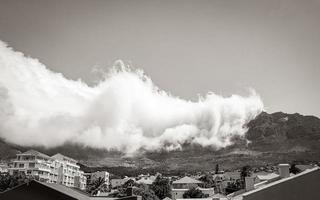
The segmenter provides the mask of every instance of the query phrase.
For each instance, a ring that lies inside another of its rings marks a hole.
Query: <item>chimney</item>
[[[254,188],[254,177],[245,177],[245,190],[248,191],[255,189]]]
[[[289,164],[279,164],[278,168],[279,170],[279,174],[281,178],[286,178],[290,176],[289,170],[290,166]]]

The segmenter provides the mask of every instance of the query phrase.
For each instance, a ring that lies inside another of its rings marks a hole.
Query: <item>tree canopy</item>
[[[294,164],[291,164],[289,171],[290,173],[297,174],[301,172],[301,170],[295,166],[297,165],[293,163]]]
[[[209,174],[206,174],[202,176],[198,179],[203,182],[201,185],[201,187],[206,188],[211,188],[215,186],[215,183],[213,179],[213,176]]]
[[[11,175],[8,173],[0,174],[0,192],[3,192],[11,188],[28,182],[33,179],[33,177],[29,177],[25,175],[26,174],[21,172],[19,173],[15,173],[12,175]]]
[[[133,193],[136,195],[138,195],[142,197],[142,200],[159,200],[158,196],[156,195],[154,191],[150,189],[147,185],[143,184],[139,185],[139,186],[134,188]]]
[[[163,198],[167,197],[171,198],[171,187],[170,180],[161,176],[157,176],[157,177],[150,187],[154,192],[159,199],[165,199]]]
[[[190,189],[183,194],[183,198],[204,198],[208,196],[209,195],[205,195],[202,191],[197,188],[194,188],[194,187]]]

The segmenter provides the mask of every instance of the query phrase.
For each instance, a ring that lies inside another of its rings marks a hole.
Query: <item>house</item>
[[[159,173],[154,174],[156,175],[139,175],[137,179],[136,178],[136,183],[140,184],[151,185],[152,185],[152,184],[156,179],[159,176],[163,176]]]
[[[11,175],[15,173],[22,172],[23,172],[27,175],[37,177],[40,181],[45,182],[57,183],[58,179],[58,175],[57,168],[55,165],[54,160],[49,156],[34,150],[29,150],[25,152],[17,154],[15,160],[13,160],[13,166],[9,168],[9,172]]]
[[[59,153],[57,154],[56,154],[51,157],[55,162],[58,169],[58,183],[61,184],[71,187],[77,187],[81,189],[85,189],[86,187],[86,177],[84,176],[84,172],[80,170],[80,166],[78,165],[76,160],[73,159]]]
[[[233,172],[225,172],[222,174],[217,174],[213,175],[213,179],[215,184],[215,189],[217,193],[225,193],[225,191],[229,184],[233,183],[240,180],[240,172],[236,171],[231,171]]]
[[[192,188],[196,188],[200,190],[209,197],[210,196],[214,195],[214,188],[203,188],[199,187],[202,182],[200,181],[187,176],[175,181],[173,181],[172,186],[172,199],[174,200],[183,198],[183,194],[187,191]]]
[[[268,180],[255,184],[251,181],[246,182],[246,190],[241,193],[229,195],[228,197],[234,200],[270,200],[268,199],[277,200],[290,200],[313,199],[320,199],[320,194],[318,191],[320,179],[320,168],[316,167],[311,169],[307,169],[299,174],[294,175],[290,175],[289,170],[290,165],[286,164],[280,164],[279,167],[279,177],[276,179],[272,179]],[[248,179],[246,177],[246,181],[251,178],[249,176]]]
[[[143,177],[136,181],[136,183],[141,184],[152,185],[152,184],[155,180],[155,179],[154,175],[153,177]]]
[[[16,160],[13,160],[13,166],[9,168],[9,173],[12,174],[20,172],[24,173],[28,176],[32,176],[41,182],[62,184],[71,187],[77,187],[81,189],[86,189],[86,178],[81,170],[79,165],[77,165],[77,161],[61,154],[57,154],[51,157],[38,151],[32,150],[25,151],[27,152],[17,154]]]
[[[172,199],[175,200],[179,199],[183,199],[183,194],[189,190],[190,189],[183,188],[185,189],[178,189],[172,188]],[[208,197],[210,197],[214,195],[215,194],[214,192],[214,188],[204,188],[196,187],[196,189],[198,189],[204,194]]]
[[[312,165],[305,165],[299,164],[301,165],[296,165],[296,169],[297,168],[302,171],[306,171],[305,170],[314,168],[314,166]]]
[[[274,180],[279,179],[280,176],[279,175],[275,173],[259,172],[257,173],[256,173],[252,176],[256,177],[255,179],[255,183],[257,183],[265,181],[270,181]]]
[[[117,198],[99,197],[91,196],[77,189],[71,188],[64,185],[57,184],[51,183],[46,183],[34,180],[27,183],[20,185],[0,194],[0,199],[11,200],[24,199],[41,200],[45,199],[46,200],[141,200],[141,196],[130,196],[122,198]]]
[[[173,182],[172,184],[173,188],[178,189],[189,189],[193,187],[198,187],[202,182],[198,180],[191,178],[187,176],[184,177],[178,180],[174,181]]]

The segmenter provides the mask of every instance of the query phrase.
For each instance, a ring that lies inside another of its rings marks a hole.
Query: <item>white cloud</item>
[[[194,102],[175,97],[161,90],[154,85],[150,78],[143,74],[142,70],[131,70],[120,61],[116,62],[117,67],[105,75],[105,78],[96,85],[91,87],[80,81],[75,81],[67,79],[62,75],[49,70],[36,59],[26,57],[21,53],[15,52],[0,40],[0,136],[10,142],[22,145],[43,145],[47,147],[59,146],[66,142],[77,143],[98,148],[118,149],[128,153],[132,153],[141,148],[149,150],[156,150],[162,148],[169,150],[181,148],[181,144],[186,142],[219,148],[230,145],[230,138],[235,135],[242,136],[247,132],[245,125],[263,110],[263,104],[259,96],[253,92],[247,97],[235,95],[224,97],[211,93]]]

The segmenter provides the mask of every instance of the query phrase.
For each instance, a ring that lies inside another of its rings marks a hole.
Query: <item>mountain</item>
[[[253,120],[247,124],[248,129],[245,138],[234,138],[234,144],[226,148],[218,150],[208,147],[203,147],[195,145],[184,145],[183,150],[167,152],[168,151],[147,152],[143,152],[133,157],[127,157],[120,152],[89,148],[73,144],[68,144],[52,149],[46,149],[42,147],[31,147],[50,155],[59,152],[68,156],[78,159],[84,169],[90,171],[93,167],[102,169],[103,168],[116,173],[120,170],[124,173],[132,173],[135,171],[146,171],[150,172],[154,171],[169,172],[177,172],[208,170],[213,170],[215,164],[219,164],[223,168],[227,169],[240,167],[246,164],[253,166],[259,166],[273,163],[299,161],[302,162],[320,162],[320,119],[313,116],[305,116],[298,114],[289,114],[278,112],[270,114],[263,112]],[[32,148],[13,145],[0,140],[0,159],[6,159],[13,158],[17,152]]]

